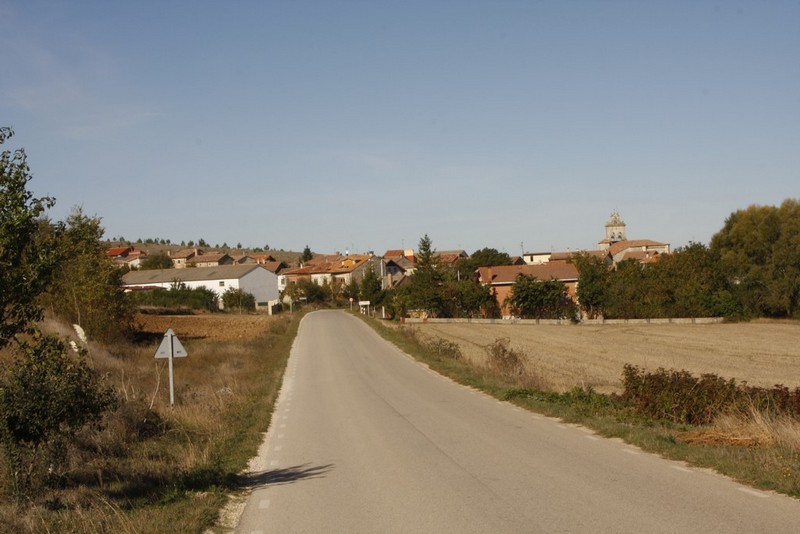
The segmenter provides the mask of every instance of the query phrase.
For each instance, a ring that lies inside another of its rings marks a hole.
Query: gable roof
[[[277,274],[286,268],[286,264],[280,261],[276,261],[267,261],[263,263],[259,263],[262,267],[273,273]]]
[[[640,248],[645,251],[649,247],[662,247],[667,246],[667,244],[651,240],[627,240],[613,243],[609,248],[610,253],[615,256],[619,253],[628,249],[635,248]]]
[[[218,262],[223,260],[226,258],[232,260],[234,259],[226,253],[211,253],[205,254],[197,255],[189,259],[186,263],[205,263]]]
[[[562,281],[577,281],[578,277],[578,273],[577,269],[573,264],[560,261],[534,265],[512,265],[488,267],[482,267],[478,269],[480,283],[484,285],[488,284],[495,285],[509,285],[514,283],[519,275],[532,276],[539,280],[545,280],[556,279]]]
[[[169,283],[174,281],[185,282],[205,281],[225,279],[240,279],[257,269],[267,270],[258,265],[250,264],[248,265],[231,265],[211,267],[202,267],[179,269],[166,269],[131,271],[122,276],[123,282],[126,286],[144,286],[157,283]]]
[[[170,255],[170,259],[188,259],[198,254],[203,254],[202,250],[191,248],[186,249],[182,249]]]
[[[107,250],[107,255],[111,257],[115,257],[126,256],[130,253],[134,251],[133,247],[128,246],[126,247],[117,247],[111,248]]]

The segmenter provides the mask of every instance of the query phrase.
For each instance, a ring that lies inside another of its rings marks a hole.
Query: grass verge
[[[679,424],[643,417],[613,397],[598,393],[589,388],[576,387],[565,393],[548,392],[546,377],[522,373],[515,361],[522,355],[510,353],[502,339],[491,348],[488,361],[497,363],[484,368],[470,364],[451,351],[440,351],[441,341],[423,339],[414,333],[413,327],[390,326],[379,320],[358,315],[385,339],[434,370],[464,385],[472,387],[496,398],[542,414],[587,427],[606,437],[621,439],[646,451],[698,467],[709,468],[745,484],[764,490],[770,490],[800,498],[800,423],[795,419],[770,420],[759,413],[735,417],[721,417],[711,425],[699,426]],[[777,430],[784,438],[772,439],[763,437],[764,432],[771,435]]]
[[[182,340],[190,356],[175,362],[175,407],[170,407],[165,362],[152,360],[155,347],[131,345],[116,348],[114,355],[99,347],[91,348],[94,365],[113,383],[122,403],[119,409],[108,415],[99,428],[86,429],[69,451],[69,462],[60,476],[27,502],[18,503],[4,495],[0,503],[0,532],[150,533],[173,532],[201,533],[213,527],[230,494],[246,490],[246,481],[239,475],[256,452],[268,427],[302,313],[292,317],[285,316],[265,321],[263,332],[251,338],[235,340],[191,339]]]

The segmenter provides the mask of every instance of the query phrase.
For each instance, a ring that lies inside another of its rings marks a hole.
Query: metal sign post
[[[168,358],[170,396],[170,404],[174,406],[174,385],[173,358],[178,357],[187,357],[188,354],[179,340],[170,327],[166,332],[162,341],[155,355],[155,359],[164,358]]]

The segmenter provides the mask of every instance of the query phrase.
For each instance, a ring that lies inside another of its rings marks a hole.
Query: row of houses
[[[144,290],[159,287],[168,288],[177,282],[192,287],[205,287],[213,290],[220,296],[231,287],[244,290],[254,295],[258,303],[272,307],[287,288],[304,280],[320,285],[336,285],[345,286],[355,281],[360,283],[369,269],[380,276],[384,289],[396,287],[413,274],[416,267],[415,251],[408,249],[387,250],[381,257],[371,254],[319,255],[295,268],[291,268],[269,256],[246,256],[237,258],[224,253],[206,253],[198,249],[186,249],[170,255],[173,265],[172,269],[132,271],[123,276],[127,290]],[[510,312],[504,304],[518,275],[531,276],[541,280],[558,280],[564,283],[570,296],[575,298],[578,284],[578,271],[569,259],[577,253],[596,255],[612,267],[621,261],[634,260],[645,264],[657,261],[661,255],[670,253],[670,244],[649,240],[627,240],[625,224],[615,211],[605,226],[605,238],[598,243],[598,249],[589,251],[545,252],[524,253],[521,257],[512,258],[511,265],[481,267],[474,274],[478,284],[491,286],[505,317]],[[465,250],[436,251],[438,263],[452,266],[469,257]],[[133,250],[124,251],[112,250],[131,258],[137,256]]]
[[[166,253],[172,263],[172,267],[178,269],[193,267],[213,267],[225,265],[245,265],[254,264],[261,265],[276,274],[282,269],[288,267],[285,263],[278,261],[269,254],[262,255],[244,254],[232,255],[225,252],[207,252],[198,248],[181,249],[177,252],[167,251]],[[147,257],[147,253],[132,246],[108,248],[107,255],[117,266],[133,270],[142,268],[142,263]]]

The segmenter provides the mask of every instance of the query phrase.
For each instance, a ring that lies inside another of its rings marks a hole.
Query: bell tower
[[[622,220],[618,212],[614,211],[611,215],[609,220],[605,226],[605,231],[606,241],[610,244],[627,240],[625,227],[626,227],[625,223]]]

